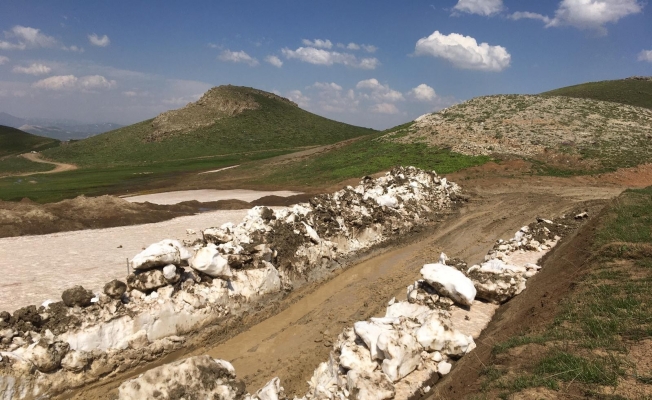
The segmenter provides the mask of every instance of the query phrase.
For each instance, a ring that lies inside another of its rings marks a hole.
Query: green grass
[[[532,367],[509,375],[498,365],[490,364],[484,367],[489,372],[484,376],[483,388],[485,392],[494,389],[504,391],[505,397],[530,387],[545,387],[551,389],[566,387],[572,383],[581,384],[588,393],[598,386],[616,387],[620,378],[627,376],[633,377],[642,384],[652,384],[648,371],[637,371],[636,366],[627,361],[627,354],[631,345],[652,338],[652,258],[649,251],[640,251],[641,246],[652,246],[652,188],[626,191],[611,205],[595,235],[593,246],[593,257],[585,268],[588,272],[575,289],[562,303],[560,309],[553,322],[542,331],[512,337],[494,346],[493,353],[497,355],[519,346],[544,343],[549,350],[541,358],[530,360]],[[604,251],[605,247],[615,246],[616,250]]]
[[[55,168],[55,166],[51,164],[38,163],[30,161],[20,156],[7,156],[0,159],[0,176],[4,174],[29,173],[32,172],[42,172],[51,170]]]
[[[110,168],[92,167],[54,174],[30,176],[29,181],[24,178],[16,177],[11,177],[0,179],[0,200],[16,201],[26,197],[41,203],[52,202],[74,197],[81,195],[94,196],[106,194],[120,194],[164,187],[181,179],[188,174],[196,175],[197,171],[202,170],[217,169],[242,162],[271,157],[287,153],[287,151],[270,151],[243,155],[218,157],[195,160],[163,161],[159,162],[144,162],[139,165],[131,165],[117,166]]]
[[[232,154],[257,151],[266,151],[335,143],[343,140],[370,134],[376,131],[338,122],[312,114],[288,103],[252,92],[251,95],[261,107],[255,110],[248,110],[234,116],[220,119],[213,125],[170,136],[160,141],[149,142],[145,139],[155,131],[150,120],[99,135],[44,152],[46,157],[59,161],[77,164],[82,167],[131,165],[146,161],[177,160],[208,156]],[[248,88],[233,88],[229,90],[248,92]]]
[[[422,143],[404,144],[374,140],[380,135],[373,135],[372,137],[361,139],[347,146],[339,148],[308,160],[287,165],[263,178],[264,182],[282,184],[309,184],[317,182],[337,182],[351,178],[357,178],[389,169],[395,166],[413,166],[424,169],[434,170],[442,174],[450,173],[465,168],[480,165],[491,159],[485,156],[475,157],[458,154],[447,150],[430,147]]]
[[[0,126],[0,157],[28,152],[31,151],[40,151],[49,148],[58,146],[60,142],[54,139],[39,136],[27,133],[17,129],[1,125]]]
[[[579,98],[585,98],[613,102],[652,109],[652,81],[626,80],[612,80],[608,81],[592,82],[561,88],[542,93],[542,95],[557,96],[563,96]]]

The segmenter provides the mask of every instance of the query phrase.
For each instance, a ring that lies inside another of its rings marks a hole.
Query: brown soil
[[[527,290],[498,309],[496,315],[476,342],[478,347],[474,350],[471,357],[464,357],[455,366],[449,375],[445,376],[432,391],[428,399],[461,399],[477,394],[481,388],[480,374],[482,366],[489,363],[493,346],[498,343],[516,335],[534,332],[549,324],[557,313],[560,302],[574,288],[585,272],[585,266],[592,255],[591,248],[598,218],[593,217],[585,226],[560,244],[544,257],[541,272],[529,280]],[[520,367],[525,366],[531,357],[512,354],[511,363],[521,362]],[[541,350],[541,346],[523,346],[519,351],[530,351]]]
[[[19,174],[15,176],[27,176],[37,174],[48,174],[74,170],[78,169],[77,165],[56,162],[43,159],[39,153],[26,153],[21,155],[24,158],[30,161],[40,163],[50,164],[55,165],[55,168],[51,170],[43,172],[38,172]]]
[[[194,354],[206,354],[231,361],[252,393],[272,378],[279,375],[288,395],[303,395],[307,389],[306,383],[319,363],[327,359],[331,342],[342,329],[356,321],[383,313],[388,300],[395,296],[399,299],[405,299],[405,287],[419,278],[419,271],[423,264],[437,258],[440,251],[445,251],[449,256],[462,258],[471,263],[479,262],[497,239],[510,237],[522,226],[531,222],[538,216],[552,218],[581,206],[594,216],[612,198],[622,191],[621,187],[577,183],[569,179],[528,177],[514,180],[488,173],[487,177],[459,182],[473,194],[469,203],[456,214],[444,218],[433,228],[412,239],[404,238],[405,243],[395,245],[386,252],[374,255],[344,270],[328,281],[308,286],[290,294],[281,301],[269,301],[263,311],[254,312],[232,324],[214,328],[214,332],[189,339],[187,348],[167,360]],[[558,256],[552,256],[562,264],[556,274],[554,266],[550,272],[538,274],[528,285],[528,290],[507,305],[507,311],[501,311],[491,326],[509,319],[508,330],[515,331],[526,325],[512,323],[519,318],[528,321],[553,315],[550,309],[558,293],[569,289],[577,271],[572,266],[574,258],[562,259]],[[90,398],[110,399],[116,392],[116,387],[129,375],[117,375],[75,393],[73,399]],[[469,356],[462,360],[456,370],[477,374],[477,358]],[[560,250],[569,249],[587,239],[581,234],[562,243]],[[447,379],[446,384],[438,386],[460,392],[464,386],[459,379]],[[478,343],[481,351],[473,352],[479,356],[488,352],[493,341],[486,342],[482,338]],[[541,308],[541,298],[554,300],[544,302]],[[493,327],[491,333],[502,334]],[[468,382],[475,382],[470,374]],[[582,252],[572,253],[579,257]],[[469,368],[462,367],[467,361]]]

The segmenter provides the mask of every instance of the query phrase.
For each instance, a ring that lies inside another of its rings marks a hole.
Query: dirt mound
[[[211,125],[220,119],[235,116],[245,111],[258,109],[260,105],[256,100],[254,95],[262,96],[285,102],[296,106],[296,104],[285,98],[256,89],[226,85],[213,88],[206,92],[197,102],[191,103],[180,109],[168,111],[161,114],[153,120],[152,125],[155,131],[146,138],[146,142],[160,141],[171,135],[194,130]]]
[[[271,206],[286,206],[306,201],[311,195],[299,195],[287,197],[267,196],[252,202],[248,202],[234,199],[209,202],[188,201],[173,205],[161,205],[149,203],[132,203],[118,197],[105,195],[98,197],[90,197],[80,196],[74,199],[64,200],[58,203],[42,204],[36,203],[26,198],[19,202],[10,202],[0,201],[0,238],[7,237],[44,234],[77,230],[106,228],[159,222],[182,216],[190,215],[213,210],[241,210],[260,205]]]

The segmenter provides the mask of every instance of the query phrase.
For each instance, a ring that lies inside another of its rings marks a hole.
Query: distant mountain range
[[[123,127],[122,125],[111,123],[88,124],[72,120],[61,120],[37,118],[20,118],[0,111],[0,125],[3,125],[19,129],[26,132],[41,136],[48,137],[64,141],[74,139],[83,139]]]

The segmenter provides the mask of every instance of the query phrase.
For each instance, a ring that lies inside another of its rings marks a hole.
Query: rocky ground
[[[584,169],[596,169],[633,155],[640,162],[650,158],[650,144],[652,140],[652,111],[648,109],[601,101],[554,96],[499,95],[476,98],[433,114],[418,117],[411,126],[386,135],[383,139],[404,143],[422,142],[435,146],[449,148],[456,152],[469,155],[515,155],[521,157],[540,159],[557,164],[582,161]]]

